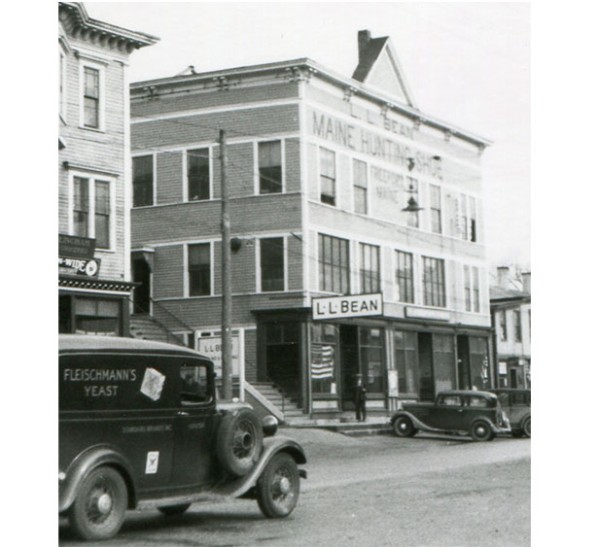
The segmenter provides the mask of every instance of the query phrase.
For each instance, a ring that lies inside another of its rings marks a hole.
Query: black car
[[[492,390],[498,397],[504,410],[506,411],[510,422],[513,436],[531,438],[531,391],[527,389],[505,388],[500,388]]]
[[[440,433],[469,434],[475,441],[491,441],[498,433],[509,432],[510,428],[507,416],[503,411],[496,395],[490,392],[458,390],[460,391],[444,391],[437,394],[434,402],[402,403],[402,407],[391,418],[392,427],[395,434],[402,437],[412,437],[419,431],[426,431]]]
[[[293,511],[298,500],[300,477],[306,477],[306,472],[297,468],[307,460],[303,448],[292,439],[275,435],[278,423],[272,415],[260,420],[249,405],[233,402],[217,403],[213,365],[210,360],[189,349],[162,343],[123,338],[61,335],[59,339],[59,512],[68,516],[71,527],[80,538],[93,540],[109,538],[119,531],[128,509],[154,507],[167,515],[183,513],[193,502],[225,496],[256,499],[263,514],[270,518],[285,517]]]

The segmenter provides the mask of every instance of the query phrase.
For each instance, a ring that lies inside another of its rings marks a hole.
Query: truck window
[[[183,364],[180,369],[181,387],[181,399],[182,403],[201,403],[211,401],[208,378],[208,370],[206,366],[202,365],[189,365]]]

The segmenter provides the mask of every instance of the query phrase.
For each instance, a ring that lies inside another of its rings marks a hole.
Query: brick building
[[[128,335],[129,302],[132,292],[130,269],[129,213],[130,207],[129,85],[126,75],[130,54],[136,49],[155,43],[157,39],[149,35],[132,31],[90,18],[81,3],[59,3],[59,140],[58,144],[59,218],[59,331],[98,334]]]
[[[359,32],[359,63],[352,77],[341,76],[308,58],[134,83],[131,88],[133,180],[132,259],[139,311],[150,313],[201,351],[220,360],[221,282],[220,218],[221,204],[219,130],[226,130],[232,245],[234,373],[243,382],[276,384],[285,395],[297,401],[304,412],[314,415],[334,414],[351,408],[356,375],[361,374],[368,389],[368,407],[373,411],[387,411],[400,399],[431,399],[439,389],[490,387],[490,322],[483,231],[481,155],[488,141],[419,111],[390,40]]]

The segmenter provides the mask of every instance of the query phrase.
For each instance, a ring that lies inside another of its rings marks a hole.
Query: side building
[[[494,358],[496,382],[498,387],[505,387],[525,389],[531,389],[531,276],[529,272],[521,274],[522,281],[517,285],[510,277],[510,269],[506,267],[497,267],[496,283],[490,287],[490,306],[494,331]]]
[[[129,85],[126,74],[131,51],[156,43],[157,38],[90,18],[82,3],[59,3],[59,118],[58,122],[59,272],[59,333],[129,335],[128,315],[133,286],[131,282],[129,226],[130,196]]]
[[[431,400],[439,389],[491,387],[490,321],[483,227],[481,156],[489,141],[422,113],[417,107],[389,37],[373,38],[367,30],[358,33],[359,63],[352,77],[341,76],[311,60],[303,59],[133,83],[131,89],[133,178],[132,259],[138,312],[153,316],[219,363],[221,308],[221,168],[218,131],[225,130],[231,227],[234,344],[234,373],[242,384],[273,384],[309,415],[333,415],[353,408],[353,389],[359,374],[367,387],[369,411],[387,412],[403,399]]]

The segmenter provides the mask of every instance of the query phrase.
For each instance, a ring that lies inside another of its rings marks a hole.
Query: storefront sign
[[[374,316],[383,314],[383,302],[381,294],[368,294],[364,295],[358,295],[334,297],[317,298],[313,298],[312,305],[313,319],[315,320],[340,318],[349,317]]]
[[[426,308],[406,307],[405,310],[405,315],[407,318],[411,318],[428,319],[442,321],[450,321],[450,313],[446,311],[442,310],[438,310]]]
[[[222,343],[221,336],[198,336],[196,346],[198,351],[212,360],[214,364],[215,373],[218,378],[222,378]],[[237,377],[240,373],[239,355],[240,351],[239,334],[234,332],[232,335],[232,375]]]
[[[92,259],[94,256],[96,241],[95,239],[63,234],[59,234],[59,256],[67,258]]]
[[[92,277],[97,277],[100,267],[100,259],[83,259],[59,257],[58,264],[59,262],[59,272],[61,273],[81,275]]]

